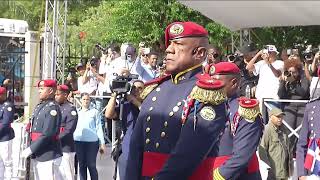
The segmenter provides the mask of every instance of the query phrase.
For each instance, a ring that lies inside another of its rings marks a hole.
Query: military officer
[[[61,145],[59,138],[59,131],[61,119],[61,114],[59,106],[54,100],[54,97],[57,86],[56,81],[51,79],[46,79],[38,82],[40,103],[36,107],[33,112],[31,119],[31,145],[22,152],[22,157],[27,157],[32,155],[33,163],[33,167],[35,180],[40,180],[61,179],[61,174],[59,171],[59,166],[61,162],[61,158],[62,154]]]
[[[73,180],[75,172],[74,171],[75,148],[74,145],[73,133],[75,130],[77,123],[78,119],[78,115],[75,106],[74,106],[67,100],[69,92],[69,90],[68,86],[64,85],[59,85],[56,92],[55,97],[56,102],[60,105],[60,109],[62,117],[61,119],[60,130],[59,138],[61,142],[63,155],[60,170],[64,180]]]
[[[315,165],[319,163],[313,163],[313,159],[317,160],[319,153],[315,156],[311,157],[312,153],[309,155],[308,148],[313,151],[316,151],[316,148],[319,147],[320,129],[320,123],[319,119],[320,115],[320,98],[311,100],[306,106],[303,120],[302,127],[300,131],[299,138],[297,144],[296,157],[297,171],[297,175],[300,180],[313,179],[311,178],[306,178],[310,175],[315,176],[314,179],[319,179],[320,169]]]
[[[130,180],[152,179],[159,180],[200,179],[202,180],[212,179],[212,169],[211,164],[213,159],[206,158],[209,153],[217,150],[217,144],[220,134],[224,129],[226,120],[225,95],[223,92],[221,80],[215,82],[210,79],[199,80],[196,87],[196,75],[202,72],[202,63],[205,59],[206,55],[206,49],[208,45],[208,32],[201,26],[192,22],[174,22],[167,27],[165,32],[166,48],[166,74],[171,74],[148,83],[146,88],[142,95],[144,99],[138,118],[133,131],[130,144],[128,161],[125,179]]]
[[[12,139],[15,137],[13,128],[11,126],[12,121],[13,123],[14,115],[14,107],[12,102],[7,101],[7,92],[5,88],[4,87],[0,87],[0,180],[9,179],[12,177]]]
[[[257,180],[261,179],[258,160],[256,155],[256,151],[263,131],[263,122],[260,114],[257,100],[246,98],[239,98],[237,93],[239,89],[240,81],[240,70],[236,64],[229,62],[219,62],[221,63],[206,65],[205,70],[215,79],[222,80],[225,84],[224,88],[228,97],[229,113],[229,122],[222,137],[221,138],[219,148],[219,155],[216,159],[214,165],[215,170],[214,173],[214,180],[234,179],[241,180]]]

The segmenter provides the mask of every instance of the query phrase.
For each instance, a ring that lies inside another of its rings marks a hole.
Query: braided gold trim
[[[256,106],[252,108],[246,108],[239,106],[238,112],[240,116],[246,119],[247,120],[254,122],[256,118],[260,113],[260,111],[259,106]]]
[[[214,170],[213,175],[213,180],[225,180],[225,179],[220,173],[218,169],[220,168],[218,168]]]
[[[201,88],[197,86],[195,86],[192,91],[190,95],[191,99],[195,99],[203,103],[208,104],[206,103],[213,105],[218,105],[226,101],[226,94],[223,89],[223,88],[215,90],[209,90]]]
[[[146,87],[145,88],[141,94],[140,93],[140,97],[144,100],[147,96],[149,94],[159,85],[157,84],[154,84],[150,85]]]

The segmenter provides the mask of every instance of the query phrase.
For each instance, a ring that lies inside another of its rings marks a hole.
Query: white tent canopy
[[[291,26],[297,26],[320,25],[320,1],[222,1],[215,1],[179,0],[179,2],[191,8],[200,12],[204,15],[218,23],[223,25],[233,31],[241,29],[259,27]]]

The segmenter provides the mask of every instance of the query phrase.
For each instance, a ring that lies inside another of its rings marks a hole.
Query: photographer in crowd
[[[78,70],[80,75],[78,78],[78,89],[80,93],[87,93],[90,95],[95,95],[96,93],[98,82],[97,77],[97,73],[93,73],[97,71],[97,63],[95,59],[91,59],[91,60],[87,62],[85,66],[79,63],[77,67],[77,71]]]
[[[254,75],[259,76],[258,84],[257,85],[255,97],[259,100],[260,104],[260,108],[262,108],[263,98],[269,98],[278,99],[279,79],[277,79],[281,76],[283,69],[283,65],[284,65],[283,61],[279,60],[276,59],[278,53],[277,48],[273,45],[266,45],[264,49],[259,51],[249,62],[246,66],[246,69],[252,72],[253,72]],[[259,57],[261,56],[263,60],[256,62]],[[273,104],[274,106],[278,106],[274,103],[270,103],[268,104]]]
[[[316,73],[314,76],[310,76],[309,80],[311,81],[310,84],[310,98],[312,99],[318,97],[320,97],[319,76],[318,78],[319,74],[319,70],[317,75]],[[320,51],[319,51],[315,54],[312,65],[313,67],[316,63],[318,66],[320,59]]]
[[[254,97],[255,95],[255,89],[258,82],[259,76],[255,76],[252,71],[247,71],[246,66],[249,62],[255,55],[257,53],[257,49],[255,48],[254,44],[247,44],[240,48],[240,52],[237,53],[232,55],[228,56],[228,61],[234,63],[239,67],[240,71],[241,79],[239,88],[240,92],[240,96],[246,96],[246,89],[249,88],[249,92],[247,93],[251,96],[247,98]]]
[[[211,64],[213,63],[215,64],[221,61],[222,59],[221,53],[220,49],[213,45],[209,45],[207,53],[207,58],[205,63],[207,63],[204,66],[207,64]]]
[[[278,92],[279,99],[305,100],[309,100],[309,81],[305,77],[303,72],[302,65],[301,61],[299,57],[292,54],[284,63],[284,72],[280,78],[280,84]],[[288,124],[291,128],[295,129],[302,123],[305,106],[305,103],[288,102],[290,103],[284,103],[284,112],[285,114],[284,119]],[[292,136],[290,140],[292,147],[295,147],[297,140],[296,136]],[[286,130],[288,135],[291,133],[289,129]],[[291,152],[295,152],[293,149]]]
[[[122,152],[118,152],[116,156],[120,156],[118,162],[119,175],[121,180],[124,179],[125,172],[129,151],[129,147],[130,139],[134,125],[139,113],[139,109],[141,105],[142,101],[140,95],[144,89],[144,84],[141,80],[137,80],[133,82],[132,88],[130,94],[126,95],[124,105],[123,103],[122,125],[123,138],[121,143],[120,144]],[[111,119],[115,120],[119,119],[120,113],[120,106],[116,102],[118,94],[114,92],[111,97],[106,107],[105,116],[107,119],[111,120]],[[119,138],[118,141],[121,141]]]

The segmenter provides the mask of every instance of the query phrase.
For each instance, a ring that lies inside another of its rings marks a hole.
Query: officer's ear
[[[194,49],[192,53],[193,53],[194,56],[195,54],[195,58],[198,59],[205,59],[207,55],[207,49],[204,47],[198,47]]]
[[[237,88],[240,84],[240,79],[236,77],[235,77],[231,79],[232,86],[233,88]]]

